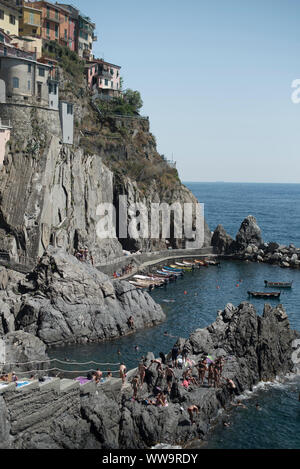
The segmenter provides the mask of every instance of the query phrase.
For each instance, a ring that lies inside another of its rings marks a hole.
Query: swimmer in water
[[[261,411],[261,408],[257,402],[256,405],[256,410]]]

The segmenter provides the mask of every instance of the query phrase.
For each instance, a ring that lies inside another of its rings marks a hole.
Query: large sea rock
[[[137,289],[126,281],[114,281],[87,263],[81,262],[61,249],[49,249],[43,256],[35,269],[28,275],[20,280],[19,275],[16,282],[12,282],[8,291],[3,291],[0,298],[1,313],[5,320],[6,327],[1,334],[18,330],[22,330],[37,337],[49,346],[53,345],[71,343],[83,343],[107,340],[134,332],[128,325],[129,316],[134,316],[134,330],[150,327],[164,321],[165,315],[160,306],[156,304],[148,293]]]

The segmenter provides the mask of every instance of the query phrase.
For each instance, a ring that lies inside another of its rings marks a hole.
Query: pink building
[[[98,64],[96,63],[90,63],[85,65],[85,73],[88,87],[92,90],[93,89],[97,86],[98,74]]]

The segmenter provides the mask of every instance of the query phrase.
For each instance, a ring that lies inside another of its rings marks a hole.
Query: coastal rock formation
[[[16,331],[5,335],[2,340],[4,347],[4,361],[3,372],[9,372],[12,368],[16,373],[21,372],[42,370],[49,368],[48,356],[46,352],[46,345],[36,337],[23,331]]]
[[[76,118],[74,129],[74,145],[63,145],[62,140],[59,112],[51,109],[14,104],[0,104],[0,118],[9,119],[12,124],[11,137],[7,145],[4,163],[0,171],[0,259],[12,261],[32,268],[38,259],[49,246],[61,248],[72,254],[80,247],[87,247],[97,266],[123,256],[123,249],[150,251],[165,249],[170,246],[180,247],[196,240],[177,240],[173,233],[175,227],[173,221],[169,239],[137,238],[129,234],[127,238],[117,237],[114,231],[110,237],[103,239],[97,235],[101,214],[98,210],[101,203],[110,204],[116,209],[116,220],[120,218],[119,195],[127,195],[128,204],[144,202],[148,210],[152,202],[174,204],[195,203],[196,199],[188,189],[181,184],[176,168],[172,167],[157,151],[155,138],[150,132],[149,120],[138,116],[128,119],[119,116],[99,117],[91,103],[89,93],[83,80],[74,90],[73,77],[66,77],[61,85],[60,98],[74,103],[74,114]],[[205,224],[205,245],[210,246],[211,233]],[[74,91],[68,94],[67,88]]]
[[[187,390],[182,384],[182,368],[174,369],[176,378],[173,382],[167,408],[147,404],[148,399],[154,399],[158,387],[166,392],[167,385],[165,377],[159,376],[155,365],[151,365],[152,354],[147,355],[147,369],[144,383],[137,400],[131,399],[132,391],[130,383],[137,370],[133,370],[128,373],[128,383],[123,388],[119,379],[113,379],[100,386],[97,393],[96,388],[80,389],[78,383],[60,383],[60,389],[45,388],[28,393],[28,397],[22,396],[22,418],[18,420],[16,413],[20,400],[13,392],[5,392],[0,399],[1,414],[0,431],[4,436],[4,447],[41,448],[95,448],[102,449],[123,448],[130,449],[151,447],[159,443],[175,445],[188,443],[197,438],[204,438],[212,425],[218,417],[220,410],[229,405],[234,396],[225,382],[225,378],[230,378],[235,383],[238,394],[251,389],[260,381],[274,380],[277,375],[283,375],[292,371],[294,366],[292,356],[299,355],[300,343],[300,335],[290,329],[288,318],[281,304],[274,308],[266,304],[263,316],[258,316],[253,306],[248,303],[243,303],[237,307],[229,303],[224,310],[219,312],[216,321],[207,328],[196,330],[187,340],[179,339],[177,344],[188,352],[188,358],[195,363],[208,354],[214,359],[219,356],[225,357],[222,386],[217,388],[190,384]],[[187,409],[191,404],[199,407],[199,413],[195,418],[195,423],[191,424]],[[293,350],[296,342],[298,342],[298,351]],[[25,406],[27,399],[31,403],[29,407]],[[197,377],[195,366],[192,373]]]
[[[214,232],[212,237],[211,244],[216,249],[219,254],[226,254],[234,251],[235,246],[235,242],[231,237],[225,230],[223,226],[222,225],[218,225]]]
[[[296,248],[293,244],[286,246],[280,245],[275,242],[264,242],[262,238],[261,231],[254,217],[250,215],[242,222],[239,232],[238,231],[235,241],[228,235],[221,224],[217,227],[212,238],[212,245],[218,254],[223,255],[230,258],[264,263],[275,264],[283,268],[300,268],[300,248]]]
[[[48,345],[71,343],[83,343],[110,339],[131,333],[135,330],[153,326],[164,320],[165,316],[160,306],[155,303],[148,293],[137,289],[125,281],[112,281],[105,275],[87,263],[78,261],[75,257],[67,254],[64,250],[52,248],[44,254],[36,268],[29,274],[21,280],[8,292],[3,292],[1,299],[7,318],[7,322],[12,322],[17,330],[22,330],[34,335]],[[134,329],[127,323],[130,316],[134,318]]]

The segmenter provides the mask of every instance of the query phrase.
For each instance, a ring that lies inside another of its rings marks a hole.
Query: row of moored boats
[[[170,265],[165,265],[153,272],[144,275],[140,274],[133,275],[133,280],[128,281],[130,283],[138,288],[147,289],[151,290],[155,288],[159,288],[167,286],[169,282],[175,281],[186,273],[191,272],[195,269],[203,267],[207,267],[211,265],[218,266],[220,263],[217,261],[205,259],[205,260],[194,259],[189,261],[185,260],[179,262],[177,261]]]

